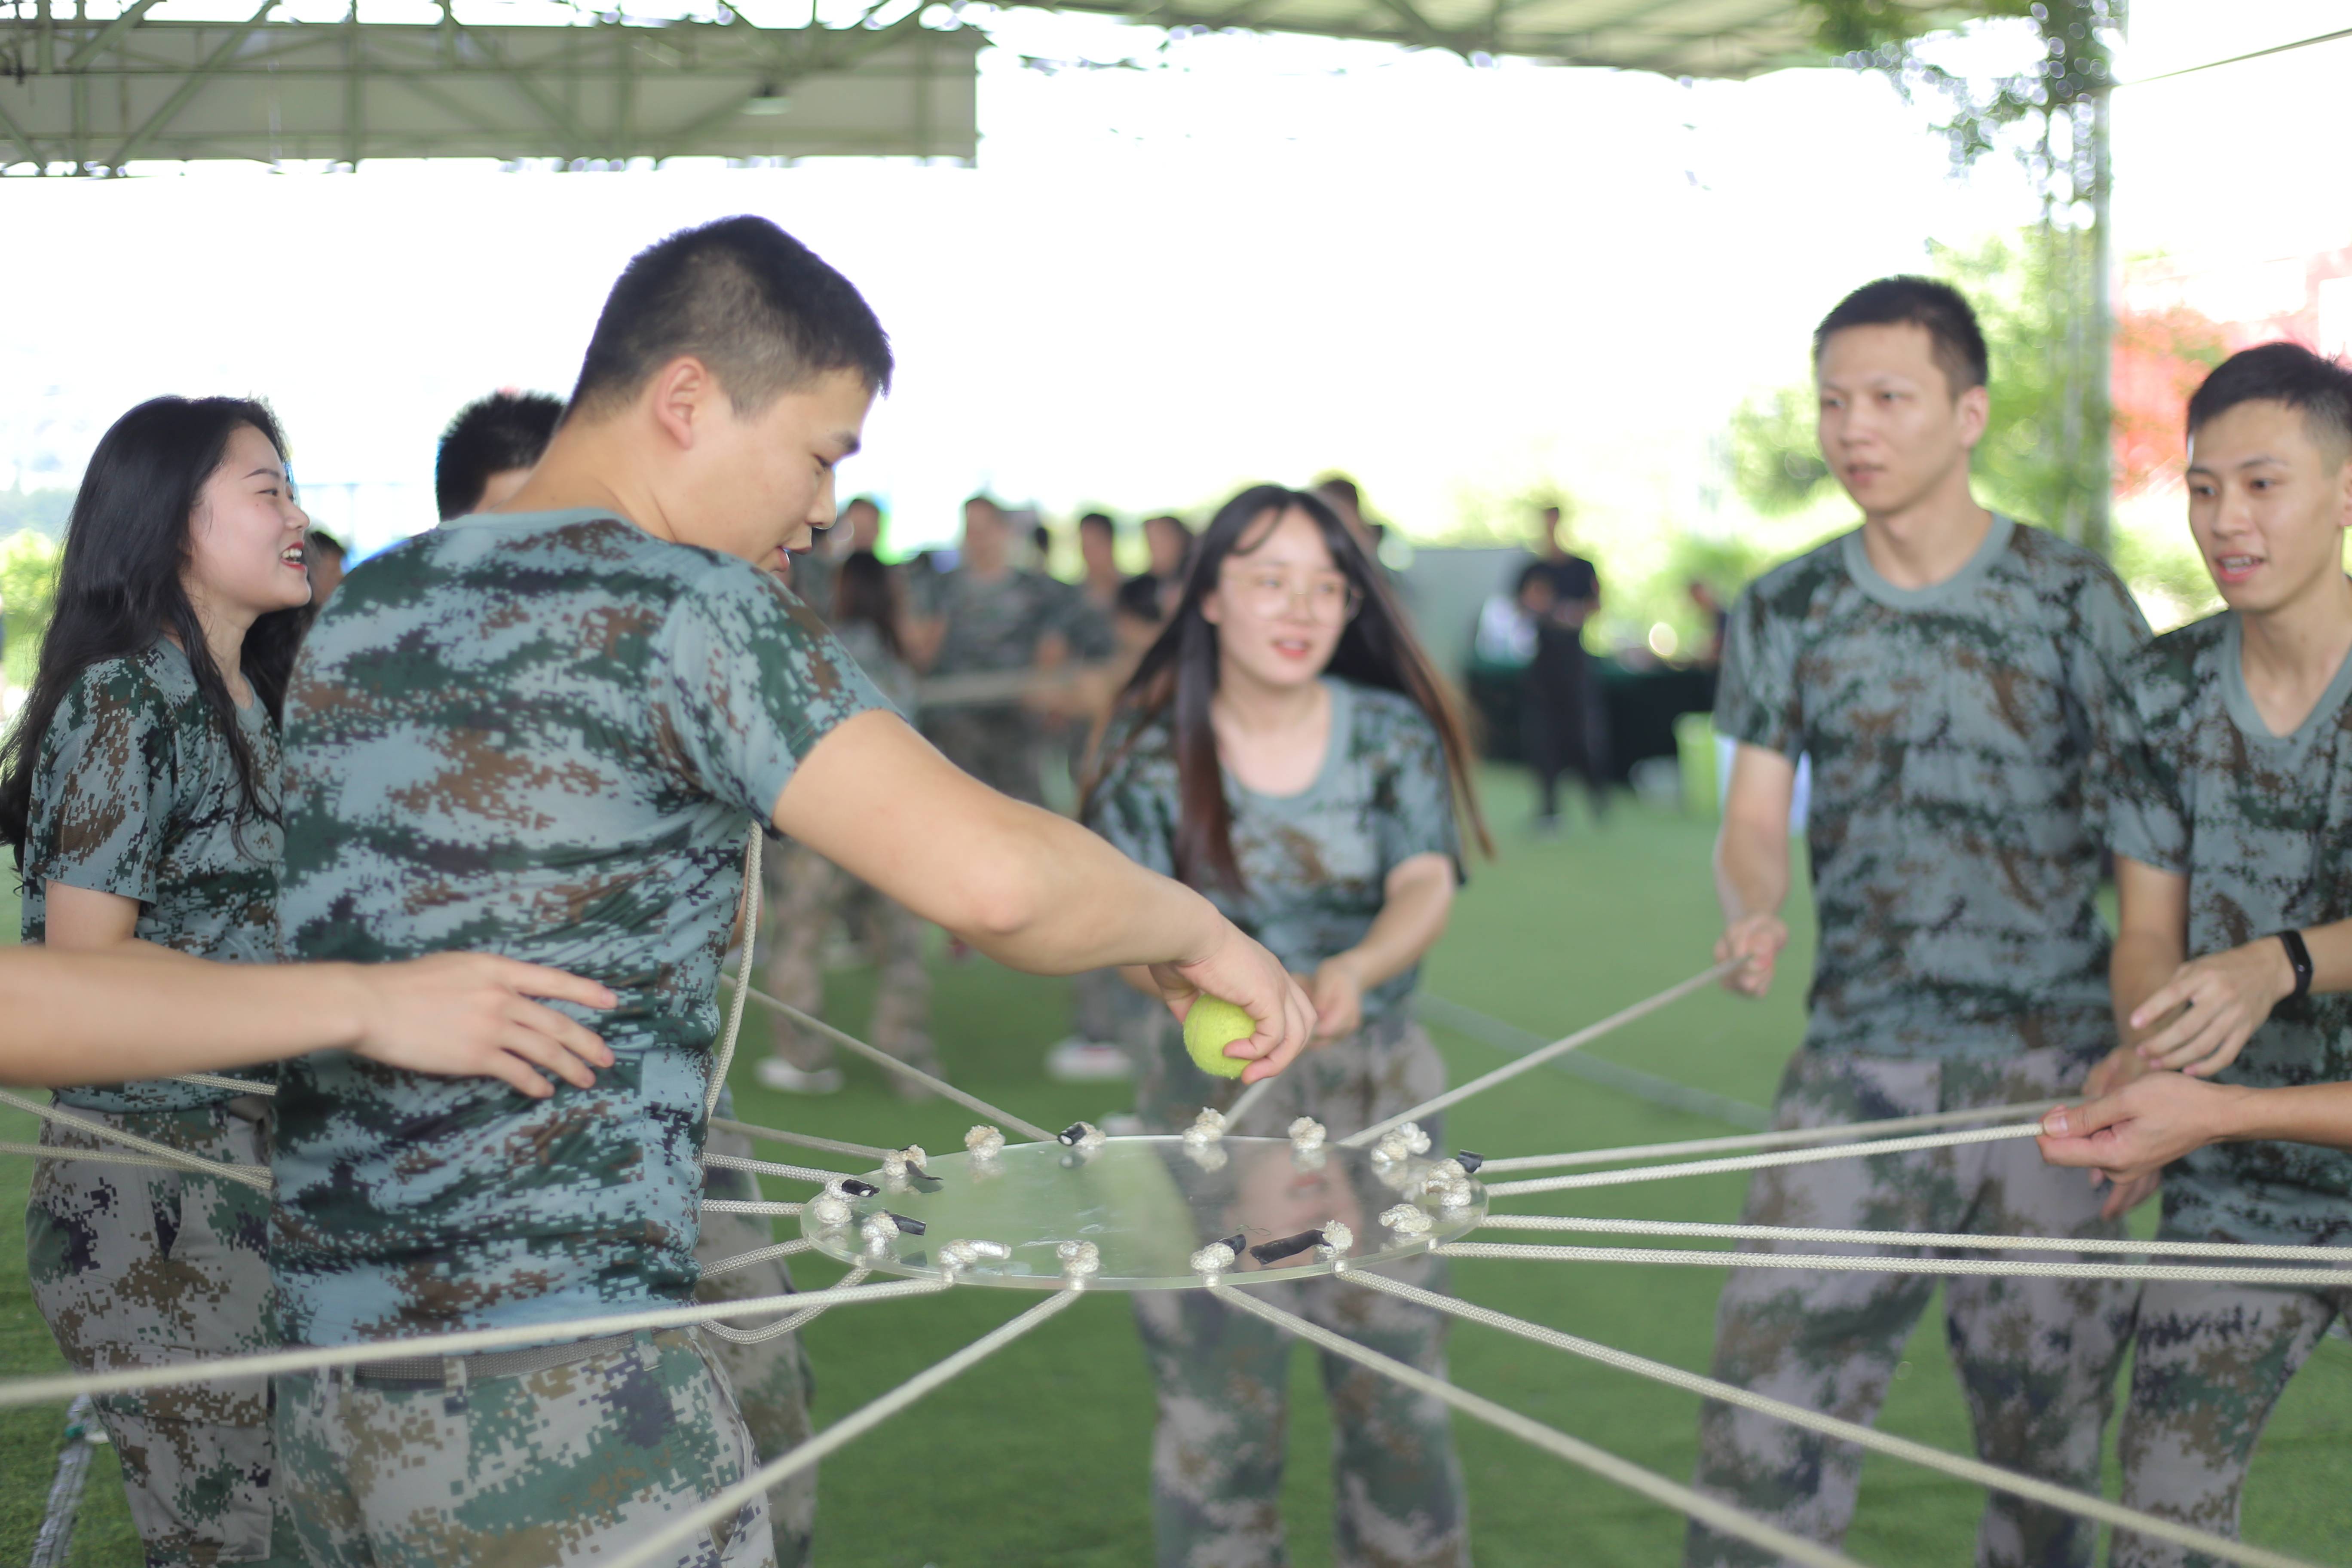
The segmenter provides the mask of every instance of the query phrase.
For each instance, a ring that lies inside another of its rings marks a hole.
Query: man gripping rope
[[[1867,1121],[2047,1099],[2072,1090],[2115,1041],[2105,993],[2107,940],[2095,908],[2100,858],[2090,787],[2095,737],[2113,706],[2116,670],[2147,635],[2126,589],[2098,557],[1977,504],[1969,463],[1988,416],[1987,350],[1968,302],[1946,284],[1896,277],[1864,286],[1834,308],[1814,334],[1822,454],[1864,516],[1862,527],[1765,574],[1744,595],[1729,625],[1715,721],[1738,745],[1716,863],[1727,929],[1717,956],[1748,961],[1726,984],[1760,996],[1788,935],[1780,914],[1790,884],[1789,828],[1797,758],[1812,759],[1809,844],[1820,940],[1804,1043],[1786,1071],[1775,1112],[1780,1128]],[[2108,1281],[1979,1278],[1947,1285],[1947,1328],[1983,1459],[2077,1489],[2097,1490],[2100,1440],[2130,1319],[2131,1290]],[[1751,1183],[1746,1224],[2083,1237],[2120,1234],[2091,1194],[2013,1141],[1769,1170]],[[1737,1271],[1720,1300],[1714,1371],[1720,1380],[1855,1421],[1872,1419],[1935,1282],[1916,1275]],[[1697,1485],[1751,1514],[1828,1544],[1841,1541],[1856,1503],[1861,1452],[1761,1415],[1711,1403],[1703,1412]],[[1979,1568],[2080,1568],[2090,1562],[2095,1530],[2079,1518],[1997,1494],[1989,1500],[1977,1543]],[[1695,1565],[1758,1562],[1748,1549],[1694,1526],[1685,1560]]]

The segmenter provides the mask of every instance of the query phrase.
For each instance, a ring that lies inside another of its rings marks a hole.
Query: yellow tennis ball
[[[1224,1047],[1234,1041],[1249,1038],[1257,1029],[1254,1019],[1240,1006],[1220,998],[1204,994],[1196,1000],[1183,1021],[1183,1039],[1192,1059],[1202,1071],[1217,1077],[1239,1078],[1250,1064],[1250,1058],[1234,1058],[1224,1054]]]

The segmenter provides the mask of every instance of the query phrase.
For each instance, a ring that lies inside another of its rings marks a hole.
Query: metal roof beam
[[[153,115],[120,143],[109,165],[119,170],[158,132],[169,124],[205,87],[209,84],[277,5],[278,0],[264,0],[252,17],[231,34],[194,72],[185,79]]]

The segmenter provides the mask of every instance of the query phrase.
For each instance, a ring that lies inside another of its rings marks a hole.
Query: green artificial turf
[[[1149,1561],[1150,1387],[1125,1301],[1108,1295],[1085,1301],[828,1461],[823,1475],[818,1560],[835,1568],[956,1568],[981,1564],[1129,1565]],[[1627,804],[1603,829],[1537,843],[1519,831],[1528,802],[1515,777],[1494,774],[1488,791],[1505,853],[1475,873],[1426,976],[1431,991],[1549,1037],[1612,1011],[1705,966],[1716,929],[1707,868],[1710,826]],[[1471,1487],[1474,1552],[1484,1568],[1567,1563],[1647,1568],[1678,1560],[1680,1519],[1466,1419],[1456,1429]],[[1465,1299],[1685,1367],[1706,1368],[1719,1274],[1706,1269],[1464,1261],[1454,1284]],[[1679,1480],[1692,1468],[1695,1399],[1467,1324],[1451,1343],[1456,1382]],[[1039,1071],[1045,1047],[1068,1029],[1067,985],[940,958],[936,1030],[950,1078],[1045,1126],[1120,1109],[1118,1087],[1052,1085]],[[2352,1496],[2342,1482],[2352,1443],[2352,1346],[2327,1342],[2283,1399],[2252,1469],[2245,1513],[2248,1538],[2322,1563],[2352,1560]],[[1665,1010],[1590,1048],[1657,1074],[1764,1104],[1798,1036],[1809,942],[1801,931],[1776,996],[1753,1005],[1712,991]],[[817,1373],[819,1422],[835,1419],[1012,1315],[1031,1299],[974,1289],[829,1314],[806,1331]],[[1454,1110],[1446,1142],[1495,1155],[1714,1135],[1727,1130],[1544,1068]],[[844,1062],[849,1087],[828,1100],[796,1100],[761,1089],[747,1070],[761,1042],[755,1011],[733,1085],[744,1119],[870,1142],[956,1149],[972,1116],[949,1104],[901,1102],[866,1063]],[[1874,1458],[1848,1549],[1858,1561],[1923,1568],[1969,1564],[1980,1491]],[[1290,1466],[1284,1498],[1296,1562],[1329,1560],[1328,1428],[1311,1356],[1294,1363]],[[46,1496],[62,1411],[0,1412],[0,1563],[23,1561]],[[1888,1399],[1882,1426],[1950,1451],[1968,1448],[1967,1421],[1931,1312]],[[1743,1184],[1735,1175],[1555,1195],[1559,1212],[1708,1220],[1736,1219]],[[58,1359],[25,1295],[21,1246],[12,1226],[0,1239],[0,1373],[49,1370]],[[95,1471],[74,1562],[131,1568],[139,1561],[110,1469]],[[834,1016],[856,1032],[871,1006],[870,973],[836,974]],[[1457,1081],[1507,1059],[1476,1041],[1437,1034]],[[0,1161],[0,1211],[14,1212],[26,1175],[23,1161]],[[838,1271],[820,1262],[799,1270],[803,1284],[828,1283]],[[29,1119],[5,1115],[0,1137],[29,1137]],[[806,1188],[772,1181],[773,1196],[802,1197]]]

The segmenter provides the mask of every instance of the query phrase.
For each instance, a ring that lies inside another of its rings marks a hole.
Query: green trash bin
[[[1676,717],[1674,727],[1684,808],[1690,815],[1710,818],[1719,816],[1718,749],[1710,712],[1688,712]]]

